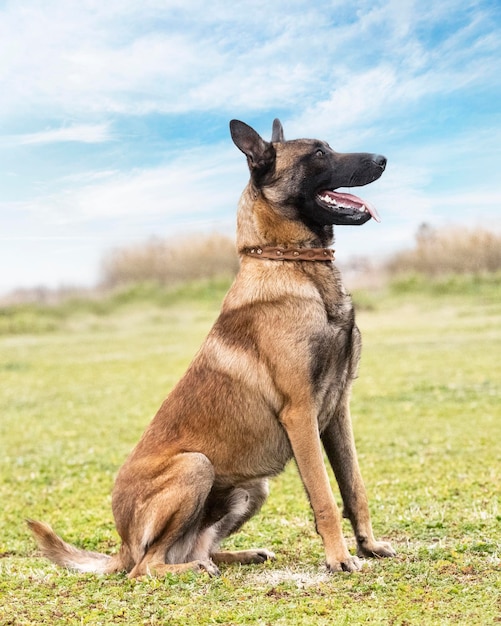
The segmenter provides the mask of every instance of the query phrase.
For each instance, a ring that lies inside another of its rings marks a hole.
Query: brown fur
[[[219,544],[259,510],[268,494],[267,479],[281,472],[288,461],[294,456],[315,516],[316,527],[324,543],[328,570],[360,570],[360,561],[349,553],[342,533],[341,518],[332,493],[322,454],[322,443],[333,469],[343,498],[345,515],[350,519],[356,536],[359,556],[393,556],[391,545],[374,540],[365,490],[358,465],[349,412],[349,396],[360,353],[360,339],[351,302],[342,285],[339,272],[331,262],[280,261],[257,259],[242,255],[240,270],[222,305],[221,313],[183,378],[171,392],[117,475],[112,500],[113,513],[122,543],[119,553],[112,558],[69,546],[43,522],[28,522],[44,555],[58,564],[83,571],[110,572],[126,570],[130,577],[196,569],[217,575],[217,563],[258,563],[274,556],[264,548],[237,552],[219,552]],[[384,166],[375,169],[375,155],[340,155],[316,140],[284,141],[281,125],[275,121],[272,143],[265,142],[247,125],[233,121],[232,135],[236,145],[246,154],[252,176],[239,204],[237,245],[240,251],[250,246],[317,247],[332,243],[332,225],[347,216],[317,217],[308,185],[318,176],[329,175],[332,187],[370,182],[379,176]]]

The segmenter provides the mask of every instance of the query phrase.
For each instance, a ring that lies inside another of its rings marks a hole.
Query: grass
[[[272,483],[270,496],[262,512],[227,542],[230,547],[263,546],[276,552],[277,561],[258,566],[223,567],[219,580],[190,574],[129,582],[123,574],[104,577],[78,574],[59,569],[39,557],[23,522],[27,516],[49,521],[70,543],[110,553],[119,545],[110,510],[110,493],[116,471],[173,384],[183,372],[214,319],[224,288],[223,282],[185,287],[167,295],[152,288],[135,288],[100,303],[63,305],[45,313],[40,307],[4,310],[1,319],[10,318],[11,332],[4,328],[0,341],[0,624],[9,624],[365,624],[397,625],[445,624],[493,624],[501,622],[500,510],[501,424],[500,394],[501,308],[499,281],[471,281],[458,288],[425,289],[414,280],[399,284],[384,294],[360,293],[355,297],[362,305],[357,318],[365,339],[360,376],[354,387],[352,410],[361,466],[367,486],[376,535],[391,541],[398,551],[397,559],[369,562],[361,574],[329,576],[324,570],[321,543],[314,530],[311,514],[293,463]],[[38,332],[28,334],[17,319],[30,314]],[[35,323],[45,314],[53,317],[45,330]],[[348,523],[345,528],[352,549],[354,545]]]
[[[195,309],[205,308],[217,309],[228,288],[230,279],[223,276],[206,280],[202,280],[179,284],[175,284],[169,288],[162,287],[154,281],[128,285],[116,289],[102,292],[96,291],[68,297],[54,298],[54,304],[48,304],[36,300],[23,302],[17,304],[0,306],[0,335],[27,334],[31,335],[57,331],[72,331],[85,325],[102,330],[105,321],[133,310],[144,309],[146,304],[155,316],[158,308],[164,309],[168,307],[172,309],[173,305],[188,302],[190,307],[195,300]]]

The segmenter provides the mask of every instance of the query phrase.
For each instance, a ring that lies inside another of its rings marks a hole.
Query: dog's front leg
[[[350,520],[357,540],[357,552],[359,556],[368,557],[391,557],[396,555],[395,551],[389,543],[376,540],[373,533],[365,487],[359,467],[352,427],[349,404],[349,397],[347,393],[338,411],[332,418],[322,435],[322,441],[328,457],[335,474],[340,490],[344,505],[344,516]]]
[[[321,445],[316,417],[316,413],[311,408],[297,407],[288,407],[282,412],[281,421],[286,431],[290,441],[295,459],[315,517],[316,528],[323,541],[326,557],[326,565],[331,572],[342,571],[352,572],[361,569],[361,564],[357,557],[351,555],[348,551],[342,532],[342,521],[341,516],[333,496],[323,459]]]

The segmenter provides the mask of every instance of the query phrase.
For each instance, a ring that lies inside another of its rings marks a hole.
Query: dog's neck
[[[329,247],[333,242],[333,235],[331,227],[326,228],[324,235],[320,237],[309,229],[305,224],[295,219],[284,219],[284,215],[275,210],[270,202],[258,192],[249,184],[242,194],[238,212],[237,245],[239,253],[258,258],[270,258],[282,260],[314,260],[328,261],[333,260],[333,252]],[[251,250],[256,251],[249,254]]]

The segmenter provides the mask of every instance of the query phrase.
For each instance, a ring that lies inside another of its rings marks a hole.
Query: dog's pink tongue
[[[335,191],[330,191],[329,193],[337,202],[343,206],[347,206],[359,209],[365,208],[369,213],[373,219],[379,223],[382,222],[375,207],[370,203],[352,194],[347,193],[343,193]]]

